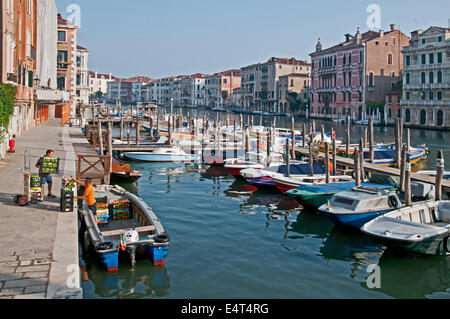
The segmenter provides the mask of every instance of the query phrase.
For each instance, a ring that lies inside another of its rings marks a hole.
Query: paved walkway
[[[60,127],[60,120],[51,120],[39,127],[31,129],[16,139],[16,153],[8,155],[0,164],[0,298],[16,299],[41,298],[82,298],[80,283],[78,260],[78,225],[76,212],[64,213],[59,212],[59,194],[61,185],[61,177],[75,175],[75,159],[74,144],[84,141],[79,128]],[[24,151],[28,149],[31,159],[31,173],[38,173],[34,166],[39,157],[43,156],[48,148],[55,150],[55,156],[60,157],[60,174],[53,176],[53,192],[58,198],[49,200],[46,196],[43,204],[21,207],[14,203],[13,199],[14,195],[23,192]]]

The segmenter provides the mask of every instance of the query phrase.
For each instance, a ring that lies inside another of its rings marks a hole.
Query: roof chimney
[[[381,37],[385,36],[384,35],[384,30],[381,30],[380,28],[379,35]]]
[[[353,36],[350,34],[345,34],[346,40],[346,42],[350,42],[348,41],[353,40]]]
[[[362,39],[362,38],[359,27],[358,26],[356,36],[355,35],[356,39],[355,43],[356,42],[358,44],[360,44]]]
[[[390,24],[390,27],[391,31],[395,31],[397,29],[397,25],[395,24]]]

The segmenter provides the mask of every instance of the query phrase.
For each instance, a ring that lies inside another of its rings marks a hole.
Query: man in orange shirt
[[[74,180],[76,183],[81,184],[85,186],[85,191],[83,196],[77,196],[77,199],[86,200],[89,208],[95,217],[97,213],[97,205],[94,194],[94,191],[91,178],[86,178],[85,182],[80,181],[71,176],[72,180]]]

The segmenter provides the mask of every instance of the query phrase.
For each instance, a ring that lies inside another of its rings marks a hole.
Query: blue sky
[[[319,36],[325,48],[343,41],[345,32],[355,34],[358,25],[364,33],[368,30],[367,19],[370,13],[365,12],[369,4],[378,4],[381,10],[381,29],[388,30],[391,23],[396,23],[401,30],[409,36],[411,31],[433,25],[448,26],[450,15],[450,0],[421,1],[417,0],[374,0],[370,1],[352,0],[345,1],[323,0],[308,1],[298,0],[228,0],[224,1],[209,0],[55,0],[59,11],[65,19],[71,15],[66,10],[71,3],[81,7],[81,26],[78,36],[78,43],[90,50],[89,65],[90,70],[106,73],[110,72],[119,77],[142,75],[158,78],[171,75],[201,73],[213,73],[265,61],[271,57],[293,57],[304,60],[309,58],[308,54],[313,52]]]

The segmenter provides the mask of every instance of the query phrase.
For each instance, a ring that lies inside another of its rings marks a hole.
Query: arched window
[[[346,62],[346,56],[344,53],[343,59],[343,63],[345,66]]]
[[[410,121],[411,123],[411,114],[410,110],[406,110],[405,113],[405,121],[409,123]]]
[[[391,118],[392,116],[392,110],[393,109],[389,108],[388,113],[388,117]]]
[[[437,124],[438,126],[442,126],[444,122],[444,114],[442,110],[439,110],[437,113]]]
[[[363,61],[363,54],[361,50],[360,52],[360,56],[359,63],[362,63]]]
[[[388,65],[392,65],[393,63],[393,57],[391,53],[389,53],[387,58],[388,64]]]
[[[435,73],[431,72],[429,74],[429,83],[434,83],[434,74]]]
[[[421,83],[424,84],[425,84],[426,81],[426,77],[425,72],[422,72],[421,75]]]
[[[421,110],[420,115],[420,123],[421,125],[425,125],[426,123],[427,118],[426,113],[426,111],[425,110]]]
[[[442,83],[442,72],[440,71],[438,71],[437,76],[437,83]]]
[[[369,75],[369,87],[373,87],[374,85],[374,76],[373,72],[370,72]]]
[[[347,93],[343,92],[343,102],[346,102],[346,94]]]
[[[406,73],[406,84],[410,84],[410,73]]]

